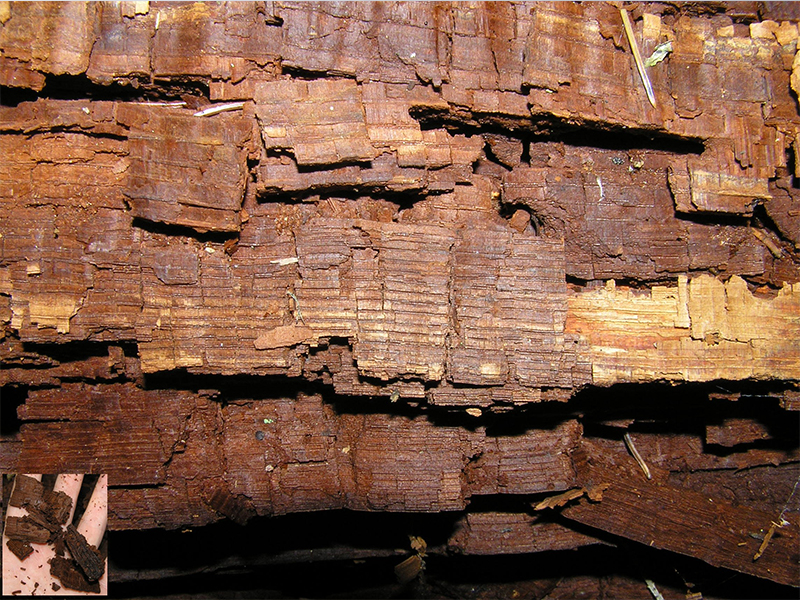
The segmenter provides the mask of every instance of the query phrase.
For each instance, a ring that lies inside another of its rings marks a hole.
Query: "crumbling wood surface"
[[[779,520],[774,514],[753,508],[733,505],[720,498],[659,482],[657,476],[652,480],[645,479],[628,457],[624,452],[611,452],[596,444],[587,443],[576,450],[574,456],[581,482],[585,484],[608,484],[599,503],[586,498],[562,511],[567,518],[653,547],[662,548],[700,558],[711,564],[757,575],[766,572],[775,581],[789,585],[796,584],[797,566],[800,561],[800,543],[796,529],[789,528],[773,539],[768,551],[756,561],[754,557],[760,545],[758,534],[762,540],[772,522]]]
[[[605,3],[0,3],[0,390],[0,470],[7,472],[108,472],[110,528],[115,531],[177,530],[334,509],[382,513],[438,514],[445,532],[428,539],[428,556],[512,555],[557,550],[604,552],[627,540],[792,587],[797,581],[800,341],[800,148],[798,15],[774,3],[629,5],[637,44],[646,58],[660,42],[671,41],[673,52],[649,70],[656,106],[647,100],[616,5]],[[608,489],[545,511],[532,510],[550,496],[594,483]],[[322,552],[319,557],[397,556],[379,542],[363,555],[342,544]],[[753,561],[771,521],[787,520]],[[129,562],[116,570],[117,579],[131,581],[139,567]],[[625,433],[653,479],[626,453]],[[287,550],[280,560],[307,560],[303,551]],[[578,569],[562,593],[581,587]]]

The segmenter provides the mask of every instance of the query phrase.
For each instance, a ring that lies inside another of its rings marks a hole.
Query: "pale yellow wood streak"
[[[594,384],[606,385],[621,382],[638,382],[658,380],[681,381],[708,381],[718,379],[800,379],[800,284],[786,284],[774,298],[755,297],[743,279],[735,277],[724,283],[709,275],[702,275],[689,281],[682,277],[677,287],[655,286],[649,292],[617,288],[611,280],[604,288],[572,294],[568,301],[566,332],[580,334],[591,365]]]

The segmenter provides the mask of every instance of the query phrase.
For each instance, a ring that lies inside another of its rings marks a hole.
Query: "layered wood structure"
[[[1,3],[0,8],[0,196],[0,307],[4,434],[0,440],[0,468],[7,472],[108,472],[110,529],[198,527],[219,520],[343,508],[364,511],[464,513],[440,552],[495,554],[567,549],[625,538],[786,585],[798,586],[798,381],[800,377],[800,121],[796,22],[718,5],[638,5],[632,9],[637,40],[645,57],[661,42],[672,41],[672,53],[649,69],[657,105],[649,105],[616,6],[603,3]],[[575,499],[546,519],[536,512],[491,509],[492,497],[530,502],[589,485],[607,485],[601,497]],[[622,443],[625,431],[652,471],[647,480]],[[756,562],[752,558],[774,520],[782,525]],[[752,486],[741,472],[764,475],[765,486]],[[484,496],[489,510],[470,511],[470,502]]]

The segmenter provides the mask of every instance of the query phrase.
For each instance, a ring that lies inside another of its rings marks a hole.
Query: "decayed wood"
[[[8,501],[8,505],[14,507],[22,507],[28,503],[35,503],[42,498],[43,488],[41,482],[35,478],[20,474],[15,477],[14,482],[14,489]]]
[[[448,547],[453,551],[477,555],[530,553],[548,550],[566,550],[588,545],[606,543],[588,534],[577,532],[561,524],[518,513],[493,513],[470,513],[459,523],[455,532],[448,542]]]
[[[9,549],[22,561],[23,560],[33,553],[33,548],[30,543],[21,541],[17,539],[9,539],[6,544]]]
[[[79,566],[88,580],[93,582],[98,580],[103,574],[105,570],[105,566],[104,561],[97,549],[89,544],[83,535],[78,532],[74,525],[70,524],[66,527],[65,541],[73,559]]]
[[[100,584],[95,581],[89,581],[80,569],[75,561],[58,556],[51,558],[50,567],[50,574],[63,584],[65,588],[82,592],[100,593]]]
[[[251,122],[238,116],[219,115],[213,119],[198,119],[182,110],[129,105],[121,107],[116,116],[119,123],[130,128],[128,135],[130,163],[124,195],[130,200],[132,217],[190,227],[201,231],[237,231],[240,227],[240,213],[244,187],[246,146],[252,132]],[[166,277],[165,283],[195,283],[196,279],[188,281]],[[176,266],[178,272],[186,272],[186,267]],[[169,138],[169,144],[162,143]]]
[[[59,390],[35,392],[20,412],[25,421],[21,433],[23,446],[16,465],[26,471],[55,471],[65,462],[80,470],[108,473],[113,485],[109,492],[109,523],[115,529],[206,524],[219,519],[217,513],[239,519],[242,501],[259,515],[337,508],[399,511],[462,510],[471,495],[540,493],[568,489],[575,479],[567,451],[576,444],[582,428],[569,419],[549,430],[497,437],[455,426],[441,426],[423,417],[337,414],[316,395],[279,399],[236,400],[224,408],[207,397],[186,393],[144,392],[132,384],[92,388],[79,384],[65,385]],[[53,435],[60,430],[59,456],[38,452],[32,441]],[[68,424],[60,422],[66,410],[84,416]]]
[[[750,507],[735,506],[719,498],[711,498],[704,494],[645,479],[629,466],[622,467],[623,460],[599,446],[586,443],[575,454],[579,480],[586,484],[608,484],[601,501],[596,504],[582,499],[577,505],[564,507],[562,514],[570,519],[650,546],[696,557],[716,566],[721,566],[788,585],[797,585],[796,565],[800,562],[798,524],[790,524],[780,530],[781,537],[774,537],[768,551],[757,562],[752,558],[759,548],[758,534],[763,536],[778,516]]]
[[[611,383],[633,379],[672,379],[688,381],[780,377],[793,379],[798,366],[793,347],[800,336],[800,323],[795,315],[798,296],[796,284],[785,285],[774,300],[766,301],[753,296],[743,279],[734,276],[725,284],[712,277],[705,275],[689,280],[679,276],[677,288],[656,286],[643,295],[633,290],[618,290],[610,280],[603,289],[570,296],[571,308],[567,331],[583,334],[590,348],[593,379],[596,383]],[[614,316],[608,317],[613,308]]]
[[[51,531],[27,516],[22,517],[8,517],[6,520],[4,534],[10,539],[15,539],[28,542],[37,543],[45,543],[50,539]]]
[[[630,8],[633,40],[644,56],[667,40],[674,51],[647,71],[655,101],[649,102],[629,52],[618,7],[601,3],[154,3],[0,3],[0,84],[16,96],[0,113],[0,384],[19,396],[20,432],[0,438],[0,471],[109,473],[111,529],[173,528],[330,508],[416,512],[466,511],[447,547],[466,554],[541,552],[596,544],[614,534],[789,585],[796,562],[796,523],[777,529],[756,562],[753,532],[766,533],[785,505],[798,454],[797,438],[777,425],[772,411],[796,411],[800,373],[799,205],[798,24],[763,18],[768,8],[711,9],[645,4]],[[593,413],[615,405],[616,387],[596,405],[602,387],[653,382],[694,385],[705,411],[691,430],[670,420],[651,432],[638,412],[605,418]],[[510,495],[605,532],[597,537],[522,511],[470,510],[471,498]],[[592,485],[610,487],[584,500],[551,495]],[[615,431],[620,440],[586,442],[583,426]],[[653,476],[651,482],[624,452],[623,433]],[[755,412],[727,410],[720,399],[759,407]],[[531,404],[566,401],[558,414]],[[705,506],[709,489],[726,499]]]

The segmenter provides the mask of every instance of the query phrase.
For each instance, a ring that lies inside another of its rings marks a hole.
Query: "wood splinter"
[[[200,117],[211,116],[223,112],[243,109],[244,105],[244,102],[233,102],[235,103],[230,103],[214,106],[194,113],[193,116]]]
[[[772,255],[776,258],[780,258],[784,255],[782,249],[773,242],[763,233],[757,229],[751,227],[750,230],[754,237],[755,237],[765,245]]]
[[[294,301],[295,307],[295,318],[296,322],[302,322],[304,325],[305,323],[304,319],[300,310],[300,306],[299,301],[296,295],[292,292],[287,290],[287,295]]]
[[[758,560],[763,554],[771,540],[776,530],[790,523],[782,519],[780,523],[772,521],[770,527],[758,549],[752,558],[754,562]]]
[[[635,63],[645,89],[650,104],[655,108],[656,104],[653,89],[637,44],[628,12],[626,9],[620,9],[620,13],[622,18],[624,27],[634,58]]]
[[[652,480],[652,475],[647,465],[635,447],[631,437],[627,431],[623,437],[625,445],[644,473],[648,480]]]
[[[770,527],[757,551],[753,557],[754,562],[758,560],[763,554],[771,540],[776,530],[790,524],[784,517],[784,515],[788,509],[792,499],[794,496],[800,483],[800,478],[798,478],[789,497],[783,507],[777,521],[772,521]]]
[[[427,548],[427,544],[424,539],[418,536],[409,535],[412,549],[417,553],[409,557],[399,564],[394,568],[397,579],[402,584],[408,583],[417,577],[425,568],[425,560]]]

